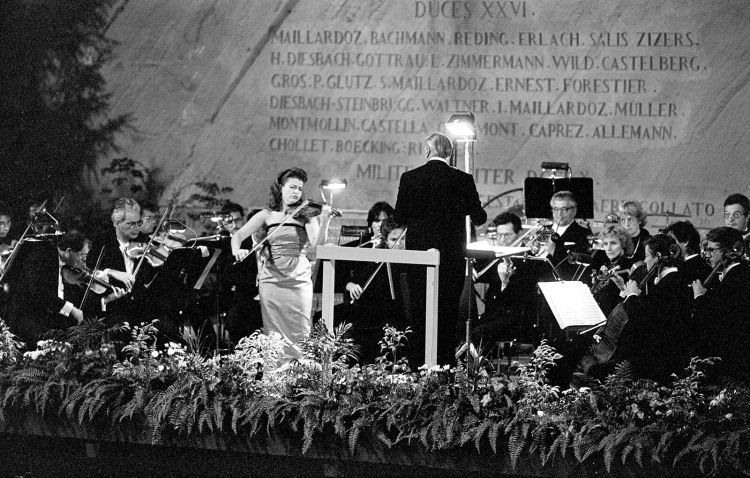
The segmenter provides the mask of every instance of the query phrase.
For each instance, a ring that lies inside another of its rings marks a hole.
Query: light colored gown
[[[262,267],[259,273],[259,285],[260,301],[264,330],[267,335],[272,331],[278,332],[290,342],[285,348],[286,358],[298,358],[302,355],[296,344],[310,334],[312,322],[311,317],[313,291],[311,277],[311,265],[306,255],[306,249],[309,241],[305,226],[287,223],[283,225],[272,224],[267,227],[269,236],[276,228],[281,228],[268,242],[268,253],[263,261]]]

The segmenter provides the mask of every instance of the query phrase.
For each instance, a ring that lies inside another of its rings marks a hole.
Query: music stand
[[[178,248],[171,252],[162,266],[159,275],[155,278],[160,298],[160,303],[163,310],[176,311],[173,320],[177,322],[183,322],[188,315],[187,311],[193,294],[202,289],[207,276],[222,253],[221,249],[208,249],[209,253],[206,257],[200,248]]]
[[[587,328],[606,322],[606,318],[594,298],[589,289],[584,283],[577,281],[557,281],[553,282],[539,282],[538,286],[543,295],[554,317],[559,328],[563,332],[570,328],[580,329]]]
[[[527,218],[542,218],[551,219],[550,199],[557,192],[566,190],[572,192],[576,198],[577,208],[576,218],[590,219],[594,217],[593,178],[558,178],[554,177],[527,177],[524,181],[524,206]]]

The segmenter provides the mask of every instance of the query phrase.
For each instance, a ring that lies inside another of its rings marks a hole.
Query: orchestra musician
[[[750,199],[744,195],[739,193],[735,194],[732,194],[725,199],[724,204],[724,221],[726,227],[730,227],[739,231],[743,234],[748,233],[748,216],[750,213]]]
[[[526,343],[533,341],[533,327],[536,317],[537,302],[536,283],[545,270],[545,265],[538,262],[519,259],[504,258],[479,279],[489,281],[489,286],[485,295],[485,310],[473,331],[478,343],[489,345],[505,339],[511,340],[516,339]],[[506,212],[498,215],[493,221],[496,227],[497,244],[501,246],[509,246],[514,243],[522,229],[520,218],[515,214]]]
[[[674,238],[681,249],[684,258],[679,267],[688,282],[691,283],[697,279],[703,280],[711,273],[711,268],[703,258],[700,253],[700,234],[690,221],[678,221],[668,225],[663,232],[668,235]]]
[[[155,203],[143,201],[145,202],[140,203],[141,211],[141,219],[142,223],[140,227],[140,232],[145,235],[149,236],[153,234],[159,221],[159,208]]]
[[[746,356],[750,341],[750,270],[750,266],[742,260],[742,233],[737,229],[725,226],[713,229],[707,233],[703,251],[703,255],[715,273],[709,281],[695,280],[692,284],[694,297],[693,326],[697,336],[702,338],[694,352],[704,357],[719,356],[723,360],[717,366],[719,374],[745,380],[750,379],[750,365]]]
[[[606,369],[610,370],[613,365],[624,360],[630,362],[637,377],[652,379],[661,383],[669,383],[671,374],[679,372],[687,366],[689,359],[690,345],[694,339],[691,335],[688,325],[691,312],[691,296],[687,281],[678,268],[681,261],[680,249],[673,238],[664,234],[658,234],[646,240],[644,261],[647,269],[654,277],[654,286],[647,291],[641,289],[638,283],[631,279],[625,284],[614,275],[614,280],[619,282],[623,288],[624,304],[627,320],[618,339],[616,349]]]
[[[66,298],[61,272],[63,266],[77,264],[80,260],[79,255],[85,247],[84,235],[71,230],[59,239],[56,245],[51,241],[30,239],[23,242],[12,267],[8,311],[8,325],[11,331],[26,343],[27,348],[33,349],[46,332],[53,329],[61,329],[79,324],[83,321],[84,315],[82,310]]]
[[[132,320],[147,321],[153,318],[161,318],[156,303],[158,298],[143,291],[143,284],[148,283],[153,277],[153,270],[145,260],[136,278],[135,270],[140,259],[132,254],[138,247],[149,242],[150,238],[139,231],[142,225],[140,204],[132,198],[120,198],[114,204],[111,214],[112,228],[94,241],[91,252],[87,259],[87,266],[92,270],[97,269],[98,275],[116,287],[126,290],[129,294],[129,299],[118,300],[106,307],[106,314],[109,323]],[[162,333],[174,338],[178,336],[177,326],[162,320],[158,327]]]
[[[383,265],[366,262],[361,262],[362,267],[356,268],[346,285],[348,296],[344,302],[335,307],[335,321],[339,323],[345,321],[352,324],[351,336],[359,348],[360,363],[372,363],[380,354],[379,342],[383,335],[382,327],[387,324],[403,329],[406,325],[406,314],[408,303],[403,302],[409,293],[405,293],[407,266],[400,264]],[[388,218],[379,229],[385,239],[384,246],[392,249],[404,249],[404,228]],[[393,291],[391,296],[391,286]]]
[[[9,257],[16,243],[10,232],[13,224],[12,219],[12,214],[10,210],[0,206],[0,271],[2,271],[5,263]]]
[[[385,236],[381,233],[381,228],[384,222],[393,219],[394,209],[387,201],[378,201],[372,205],[368,212],[367,218],[368,230],[367,234],[353,241],[343,244],[344,247],[371,247],[373,248],[384,247]]]
[[[619,206],[619,217],[620,225],[625,229],[632,239],[633,245],[633,250],[628,256],[634,263],[643,261],[645,256],[645,245],[651,235],[645,227],[647,220],[647,215],[639,202],[633,201],[626,201]]]
[[[230,255],[220,257],[221,263],[221,282],[218,293],[220,294],[219,302],[226,305],[227,316],[226,327],[232,342],[237,343],[241,337],[250,335],[253,331],[261,329],[263,325],[258,297],[258,264],[254,253],[246,260],[233,266],[234,258]],[[221,213],[231,220],[230,233],[235,234],[245,225],[244,209],[241,205],[228,201],[222,208]],[[240,248],[250,250],[253,246],[253,238],[249,237],[242,241]],[[248,220],[260,210],[254,210],[247,216]]]
[[[432,133],[425,140],[424,148],[426,161],[423,165],[403,173],[399,183],[394,216],[395,221],[407,227],[406,248],[416,250],[438,249],[440,253],[437,361],[441,364],[454,364],[460,299],[464,282],[456,279],[465,275],[467,235],[466,230],[466,216],[470,216],[471,226],[478,226],[486,221],[487,215],[481,205],[477,189],[472,175],[451,167],[449,161],[453,151],[453,145],[448,137],[439,133]],[[409,339],[406,352],[412,367],[418,367],[424,360],[424,332],[425,328],[424,311],[424,270],[410,276],[410,290],[414,291],[412,302],[415,308],[413,312],[413,334]]]
[[[569,264],[566,260],[570,252],[584,254],[588,252],[589,248],[588,238],[591,234],[591,230],[580,225],[575,220],[577,209],[577,202],[573,193],[569,191],[558,191],[552,197],[550,202],[553,218],[553,224],[552,228],[558,237],[551,240],[547,247],[548,256],[553,264],[557,267],[559,275],[564,279],[570,279],[575,275],[577,267]]]
[[[297,344],[311,333],[312,322],[311,318],[313,294],[310,263],[307,257],[307,245],[317,246],[325,241],[332,214],[330,206],[322,205],[319,218],[293,213],[303,206],[303,187],[307,180],[307,173],[299,168],[291,168],[281,172],[271,186],[271,193],[268,207],[257,213],[231,237],[232,254],[240,262],[248,257],[250,250],[241,247],[243,241],[257,232],[265,232],[265,247],[262,254],[262,265],[258,277],[264,333],[277,332],[287,340],[284,361],[302,356]]]
[[[625,229],[618,225],[608,225],[598,234],[598,238],[602,245],[602,249],[595,252],[591,261],[592,275],[591,290],[604,315],[607,316],[621,300],[620,294],[621,290],[613,279],[613,275],[619,275],[625,282],[628,278],[629,272],[632,262],[631,257],[634,247],[631,237]]]

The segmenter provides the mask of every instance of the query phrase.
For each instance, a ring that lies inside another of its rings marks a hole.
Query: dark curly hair
[[[680,248],[673,237],[672,237],[662,233],[650,237],[646,243],[653,255],[661,254],[660,262],[666,267],[676,266],[683,261]]]
[[[293,167],[282,171],[277,177],[276,181],[270,186],[270,195],[268,205],[269,210],[280,211],[282,207],[282,194],[281,190],[286,181],[290,178],[294,178],[298,179],[304,183],[306,183],[308,178],[306,171],[300,168]],[[304,200],[304,194],[300,197],[300,202]]]

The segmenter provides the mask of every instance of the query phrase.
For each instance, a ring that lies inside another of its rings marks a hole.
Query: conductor
[[[443,134],[433,133],[425,139],[426,164],[403,173],[400,180],[394,216],[396,222],[407,226],[406,249],[425,250],[436,247],[440,252],[437,361],[441,364],[453,364],[456,343],[459,302],[462,290],[465,265],[466,241],[465,217],[470,216],[472,225],[482,225],[488,216],[481,206],[476,186],[471,175],[450,166],[449,162],[453,149],[452,141]],[[423,276],[410,278],[410,288],[416,292],[412,295],[415,308],[413,315],[415,321],[412,325],[414,332],[407,346],[407,354],[413,367],[423,364],[425,339],[424,300],[424,283]]]

